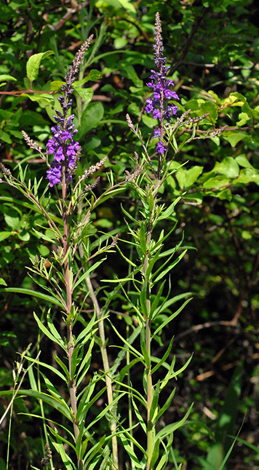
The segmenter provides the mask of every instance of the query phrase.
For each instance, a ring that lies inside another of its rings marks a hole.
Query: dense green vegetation
[[[14,0],[2,2],[0,6],[1,41],[0,87],[0,139],[1,161],[16,177],[26,170],[25,181],[44,178],[38,190],[41,197],[48,185],[45,160],[24,142],[22,131],[45,147],[50,135],[62,83],[76,52],[91,33],[95,37],[87,52],[76,83],[73,106],[77,136],[83,151],[75,178],[107,156],[106,162],[93,175],[101,177],[94,191],[96,199],[110,186],[109,171],[113,171],[114,185],[123,180],[126,171],[135,171],[134,151],[141,157],[143,149],[139,138],[129,129],[126,118],[127,112],[154,154],[153,128],[156,123],[145,111],[145,101],[150,93],[147,83],[153,68],[153,40],[155,13],[159,12],[162,24],[165,55],[179,100],[177,117],[190,110],[182,126],[178,127],[167,157],[172,171],[177,170],[161,184],[157,198],[165,210],[179,197],[172,219],[178,224],[164,243],[165,252],[180,243],[189,248],[165,282],[165,292],[160,292],[158,282],[153,295],[160,293],[162,303],[171,284],[173,297],[191,293],[192,299],[170,325],[164,325],[152,343],[152,356],[162,358],[174,335],[173,351],[178,369],[194,354],[188,368],[163,388],[161,398],[164,403],[176,385],[176,394],[159,425],[161,429],[172,421],[181,420],[190,405],[194,404],[185,426],[176,431],[166,470],[175,468],[182,463],[182,470],[210,469],[220,455],[225,455],[238,433],[237,440],[225,468],[232,469],[255,469],[259,466],[258,439],[258,359],[259,355],[258,228],[259,144],[258,129],[259,107],[258,99],[259,69],[258,8],[255,1],[237,0],[194,1],[182,0],[147,1],[107,0],[76,2]],[[24,372],[17,367],[25,350],[34,358],[41,350],[41,360],[55,367],[54,353],[60,354],[59,347],[39,331],[33,312],[45,323],[50,304],[37,295],[36,274],[29,271],[36,256],[43,256],[47,271],[54,242],[48,230],[46,217],[38,211],[13,187],[4,183],[0,187],[1,292],[0,329],[0,416],[7,409],[14,386],[13,369],[19,383]],[[106,305],[110,279],[130,277],[128,258],[134,265],[140,256],[128,233],[125,213],[140,219],[140,190],[130,185],[93,208],[91,218],[91,237],[119,234],[118,246],[91,275],[101,306]],[[40,469],[45,443],[41,420],[31,416],[41,414],[41,402],[32,397],[23,396],[13,401],[13,407],[1,422],[0,469],[28,469],[32,465]],[[140,322],[133,307],[136,294],[128,283],[131,302],[124,294],[124,288],[109,297],[110,321],[104,322],[109,345],[123,346],[115,331],[126,336]],[[91,366],[84,380],[84,385],[99,371],[104,371],[99,344],[96,340]],[[53,322],[60,334],[65,335],[66,328],[58,305],[52,305]],[[103,419],[97,422],[94,436],[97,441],[109,433],[109,423]],[[105,408],[105,392],[92,407],[88,420],[92,420]],[[48,209],[58,218],[55,190],[47,189]],[[61,396],[69,401],[64,385],[51,371],[50,377]],[[134,386],[142,393],[142,370],[138,363],[132,371],[136,381]],[[119,416],[127,422],[128,402],[124,396],[118,404]],[[51,420],[65,426],[56,412],[47,403],[44,414]],[[94,310],[92,300],[88,298],[81,313],[89,322]],[[154,229],[154,238],[158,239],[161,231],[172,229],[165,217]],[[120,469],[127,468],[128,457],[119,443]],[[174,310],[167,308],[157,320],[157,329]],[[21,389],[32,387],[32,375],[25,374]],[[55,469],[65,468],[57,453],[52,452]],[[117,356],[117,349],[109,347],[110,366]],[[143,431],[136,427],[134,438],[142,443]],[[79,291],[76,298],[79,303],[84,300],[84,291]],[[41,293],[47,284],[43,279]],[[35,368],[35,381],[40,380]]]

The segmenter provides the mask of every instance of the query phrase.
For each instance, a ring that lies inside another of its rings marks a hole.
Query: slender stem
[[[150,470],[150,463],[152,456],[153,449],[152,428],[152,423],[150,418],[150,414],[152,402],[153,395],[152,390],[153,389],[152,382],[151,367],[151,363],[147,373],[147,465],[146,470]],[[146,346],[149,359],[151,356],[151,349],[150,345],[151,339],[151,321],[149,318],[146,323]]]
[[[112,381],[109,375],[110,370],[108,357],[107,350],[105,344],[106,340],[105,336],[104,323],[102,316],[101,310],[97,299],[89,276],[86,278],[86,282],[89,292],[90,297],[93,303],[96,313],[98,321],[99,333],[102,344],[101,349],[102,360],[105,374],[107,390],[108,403],[110,406],[113,402],[113,398]],[[114,416],[112,418],[110,426],[112,437],[112,443],[113,465],[113,469],[116,470],[118,469],[118,450],[116,432],[116,420]],[[115,410],[112,410],[113,414],[115,414]]]
[[[73,292],[70,263],[69,257],[67,254],[69,247],[68,213],[66,205],[67,190],[66,177],[66,169],[64,165],[62,169],[62,205],[63,227],[64,231],[63,240],[64,269],[65,273],[64,273],[66,293],[66,308],[69,318],[67,322],[67,339],[68,343],[67,350],[68,361],[69,379],[69,389],[71,406],[73,413],[73,425],[75,442],[76,444],[79,436],[79,427],[76,418],[77,412],[77,408],[76,385],[74,377],[72,373],[72,358],[74,350],[73,331],[73,322],[74,318],[70,318],[72,305]],[[83,463],[81,459],[81,453],[79,448],[78,459],[78,470],[83,470]]]
[[[148,315],[145,326],[146,330],[146,345],[147,355],[149,359],[149,365],[147,365],[147,421],[147,463],[146,470],[150,470],[150,464],[152,456],[153,449],[152,428],[152,423],[150,417],[151,408],[153,395],[153,390],[151,370],[152,370],[151,363],[151,328],[150,307],[150,303],[151,291],[150,286],[149,279],[147,279],[147,294],[146,303]],[[145,278],[148,266],[149,255],[148,252],[148,248],[151,240],[152,230],[152,221],[150,220],[146,241],[147,252],[145,256],[144,263],[144,276]]]

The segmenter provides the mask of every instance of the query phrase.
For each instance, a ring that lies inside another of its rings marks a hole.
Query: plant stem
[[[153,449],[152,428],[152,423],[150,418],[151,404],[152,406],[153,391],[151,369],[152,371],[151,362],[151,329],[150,306],[150,296],[151,296],[149,279],[147,279],[147,292],[146,303],[148,315],[147,316],[145,325],[146,333],[146,345],[147,355],[149,359],[149,364],[147,364],[147,463],[146,470],[150,470],[150,464],[152,456]],[[150,221],[147,235],[146,240],[146,248],[147,252],[145,255],[143,270],[144,277],[146,277],[147,268],[149,259],[148,248],[150,244],[152,231],[152,222]]]
[[[101,353],[102,359],[105,375],[107,390],[108,403],[110,406],[113,402],[113,398],[112,381],[109,375],[110,370],[108,357],[107,350],[105,344],[106,340],[105,336],[104,323],[100,307],[93,288],[92,283],[89,276],[86,277],[86,282],[89,292],[90,297],[93,303],[96,313],[98,321],[99,335],[102,343],[101,346]],[[110,426],[112,437],[112,443],[113,465],[113,469],[116,470],[118,469],[118,450],[116,432],[116,421],[115,417],[112,417]],[[115,414],[115,409],[111,411]]]
[[[76,419],[77,413],[77,408],[76,385],[72,372],[72,358],[74,350],[73,331],[73,325],[74,317],[70,318],[71,313],[73,292],[71,275],[71,271],[68,253],[69,245],[68,212],[66,206],[67,187],[66,182],[65,167],[63,168],[62,183],[62,197],[63,201],[62,206],[63,226],[64,232],[63,239],[64,273],[66,293],[66,308],[68,317],[67,324],[67,339],[68,343],[67,348],[69,379],[69,390],[72,412],[73,410],[73,424],[75,444],[77,442],[79,435],[79,427]],[[83,464],[80,456],[81,454],[81,444],[80,446],[78,456],[78,470],[83,470]]]

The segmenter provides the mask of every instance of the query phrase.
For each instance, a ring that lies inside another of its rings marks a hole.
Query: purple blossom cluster
[[[50,187],[62,182],[62,168],[66,175],[66,179],[71,179],[71,175],[77,169],[77,154],[80,149],[79,142],[73,140],[74,133],[78,132],[73,123],[74,115],[72,114],[65,120],[64,114],[56,110],[56,113],[60,115],[54,117],[58,125],[51,127],[52,136],[49,140],[46,146],[47,148],[47,153],[54,156],[51,168],[47,172],[47,177]]]
[[[166,150],[162,140],[163,136],[163,123],[165,119],[169,123],[172,117],[176,114],[178,107],[174,104],[169,102],[173,99],[178,100],[179,98],[175,91],[171,91],[169,87],[174,85],[173,81],[167,78],[166,75],[170,67],[165,65],[167,58],[163,56],[164,47],[163,47],[161,22],[158,12],[156,15],[155,32],[154,36],[155,42],[154,47],[154,60],[157,71],[151,70],[152,74],[150,77],[151,81],[147,83],[147,86],[153,90],[153,96],[146,100],[146,111],[148,114],[152,113],[154,119],[159,119],[160,123],[160,128],[155,128],[154,133],[154,137],[160,137],[156,149],[158,153],[162,155]]]
[[[65,182],[67,185],[71,180],[73,174],[76,170],[80,152],[79,142],[74,141],[73,137],[77,131],[73,122],[75,116],[74,114],[68,115],[72,104],[71,94],[74,92],[72,85],[75,80],[75,76],[79,69],[79,65],[83,59],[84,53],[87,49],[92,39],[92,35],[86,42],[85,42],[77,53],[74,60],[65,77],[65,84],[62,85],[61,89],[63,93],[58,99],[61,106],[61,111],[56,110],[57,115],[53,116],[56,122],[55,126],[51,127],[52,136],[46,145],[48,154],[54,155],[52,165],[47,171],[47,178],[49,181],[49,186],[52,187],[57,184]]]

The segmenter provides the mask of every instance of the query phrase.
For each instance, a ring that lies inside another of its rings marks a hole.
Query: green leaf
[[[12,141],[8,133],[7,133],[2,130],[0,130],[0,140],[1,140],[9,144],[12,144]]]
[[[245,168],[241,170],[240,173],[239,177],[233,182],[233,185],[243,184],[247,184],[253,182],[259,185],[259,172],[253,168]]]
[[[6,74],[1,74],[0,77],[0,82],[5,81],[17,81],[17,79],[10,75]]]
[[[161,409],[159,411],[155,417],[155,423],[159,420],[162,415],[163,415],[170,405],[174,397],[176,390],[176,388],[173,389],[175,390],[173,390],[168,398]]]
[[[65,377],[63,376],[65,380],[69,381],[70,375],[67,367],[61,360],[58,356],[55,350],[54,354],[54,358],[57,363],[62,369],[65,373],[66,374]],[[65,378],[66,376],[66,379]]]
[[[93,344],[94,346],[94,340],[92,340],[92,342],[90,346],[87,351],[87,353],[84,357],[83,361],[81,361],[79,370],[77,371],[76,376],[76,387],[80,386],[79,385],[85,377],[87,372],[88,371],[91,364],[91,359],[92,355],[91,355]]]
[[[188,298],[177,311],[172,314],[167,318],[164,321],[155,331],[152,336],[153,337],[159,333],[162,329],[176,317],[184,308],[192,299],[193,298]]]
[[[59,338],[56,338],[45,326],[37,316],[35,312],[34,313],[34,317],[38,325],[38,326],[41,330],[52,342],[57,343],[63,348],[61,349],[65,349],[65,347],[62,340],[60,342]]]
[[[54,98],[50,95],[46,93],[24,93],[20,96],[28,98],[32,101],[34,102],[38,102],[42,107],[50,106],[49,105],[53,106],[55,102]]]
[[[154,313],[156,310],[158,306],[161,302],[161,296],[163,292],[164,287],[166,280],[165,280],[161,283],[160,284],[159,289],[157,293],[158,294],[154,296],[154,299],[151,305],[151,311],[150,313],[152,318],[154,318]]]
[[[52,439],[52,444],[54,447],[56,451],[61,457],[61,458],[66,470],[76,470],[76,466],[75,465],[65,451],[65,449],[61,439],[59,439],[60,442],[56,442],[53,440]],[[56,433],[56,438],[58,439],[58,437]]]
[[[235,159],[240,166],[246,168],[253,168],[253,167],[245,155],[242,154],[242,155],[237,156]]]
[[[151,373],[154,374],[154,372],[160,368],[164,363],[169,355],[172,348],[174,338],[172,338],[168,347],[162,358],[159,361],[155,367],[153,368],[152,369]]]
[[[60,80],[55,80],[57,81],[52,81],[50,85],[51,89],[51,91],[55,91],[59,90],[62,86],[63,84],[64,86],[65,82]]]
[[[173,203],[164,211],[162,211],[161,216],[160,214],[158,219],[159,221],[162,220],[167,219],[173,215],[171,214],[175,214],[175,206],[181,199],[181,197],[177,197]]]
[[[152,455],[150,463],[150,468],[153,468],[156,462],[159,457],[160,440],[158,439],[157,439],[154,444],[153,449]]]
[[[128,11],[132,13],[136,14],[136,11],[134,5],[128,0],[119,0],[119,1],[123,8],[124,8]]]
[[[59,400],[55,399],[51,396],[45,393],[36,391],[34,390],[27,390],[21,389],[17,391],[16,391],[18,395],[23,395],[41,400],[45,403],[49,404],[51,406],[57,411],[61,413],[64,416],[70,421],[72,422],[73,421],[70,410],[68,406],[65,401],[66,400]],[[0,396],[8,396],[12,397],[14,393],[13,390],[8,391],[4,390],[6,391],[0,392]]]
[[[101,450],[105,441],[106,437],[105,435],[101,437],[100,441],[93,446],[87,454],[84,461],[85,465],[84,469],[85,468],[89,468],[89,470],[93,469],[98,462],[101,457]],[[89,466],[89,464],[93,459],[96,455],[97,456],[96,460],[93,462],[93,466]]]
[[[32,358],[28,356],[25,356],[25,357],[28,361],[46,368],[52,371],[53,373],[54,374],[58,376],[66,383],[67,383],[67,378],[56,368],[52,366],[47,363],[42,362],[36,359]]]
[[[57,305],[63,309],[65,308],[65,307],[57,297],[47,295],[30,289],[22,288],[9,288],[9,287],[5,289],[0,289],[0,292],[12,292],[18,294],[22,294],[34,297],[36,297],[51,303]]]
[[[51,316],[51,311],[49,308],[47,315],[47,322],[49,330],[53,335],[59,343],[60,344],[64,343],[63,339],[62,338],[57,330],[54,325]]]
[[[156,275],[159,270],[159,268],[154,274],[152,277],[153,282],[156,283],[159,281],[169,272],[177,265],[184,256],[186,254],[187,250],[186,248],[180,255],[179,255],[175,261],[174,261],[164,270],[156,277]]]
[[[229,184],[230,180],[230,179],[224,176],[217,176],[210,178],[202,184],[205,189],[219,189],[223,188]]]
[[[12,231],[3,231],[5,232],[0,232],[0,242],[14,235],[14,232]]]
[[[245,112],[241,112],[238,117],[239,117],[240,120],[236,123],[239,127],[243,126],[250,120],[252,116],[250,114],[250,116],[246,113]]]
[[[83,88],[75,87],[75,90],[79,95],[85,102],[85,103],[89,103],[92,99],[93,95],[93,88]]]
[[[160,382],[158,381],[154,389],[154,387],[153,386],[152,395],[152,401],[150,409],[150,420],[153,421],[153,419],[156,414],[156,412],[158,408],[158,403],[160,391]]]
[[[191,411],[193,406],[193,403],[189,408],[185,415],[183,419],[175,423],[172,423],[164,427],[157,433],[156,438],[157,439],[163,439],[167,436],[171,435],[175,430],[183,426]]]
[[[185,181],[184,188],[186,188],[192,186],[197,179],[199,177],[203,170],[203,167],[201,166],[193,166],[193,167],[185,172]],[[177,172],[176,175],[177,177]]]
[[[244,140],[251,140],[251,136],[250,136],[244,132],[227,132],[225,131],[223,135],[222,133],[222,137],[230,143],[232,147],[235,147],[239,141]]]
[[[97,125],[101,120],[103,118],[104,110],[103,106],[101,102],[94,102],[96,103],[91,103],[84,111],[82,115],[81,123],[82,124],[77,137],[79,141],[87,132],[93,128],[95,128]]]
[[[143,222],[141,222],[139,234],[139,239],[140,247],[142,251],[143,254],[146,254],[147,247],[146,246],[146,233],[145,226]]]
[[[144,421],[142,413],[139,410],[135,401],[133,397],[131,397],[132,402],[133,406],[137,419],[138,422],[141,426],[145,434],[147,433],[147,429],[145,421]]]
[[[143,82],[139,77],[139,76],[132,65],[128,65],[126,61],[124,61],[125,63],[125,67],[123,67],[123,72],[126,73],[127,77],[132,81],[137,88],[142,88],[143,86]]]
[[[27,77],[28,77],[30,81],[34,81],[38,77],[39,69],[42,60],[47,57],[53,54],[54,54],[54,52],[50,50],[45,52],[34,54],[29,58],[26,65],[26,69]]]
[[[136,469],[143,470],[143,466],[139,461],[131,445],[130,446],[130,442],[136,442],[133,436],[128,436],[128,440],[127,438],[127,434],[125,432],[121,432],[119,436],[122,443],[122,445],[124,449],[128,454],[133,464]],[[136,443],[137,447],[141,447],[139,443]],[[143,448],[142,449],[144,455],[146,454]]]
[[[207,101],[203,103],[200,103],[200,110],[202,110],[198,113],[204,114],[209,113],[209,116],[205,119],[209,119],[214,123],[217,121],[218,117],[218,105],[210,101]]]
[[[85,279],[86,277],[90,277],[89,276],[92,272],[96,270],[96,268],[106,260],[106,258],[103,258],[97,262],[90,267],[90,268],[86,270],[82,276],[78,279],[73,287],[74,291],[75,290],[77,286],[81,284]]]
[[[221,174],[229,178],[237,178],[239,174],[239,166],[236,160],[232,157],[227,157],[222,160],[222,162],[216,162],[215,167],[214,165],[213,171]]]

